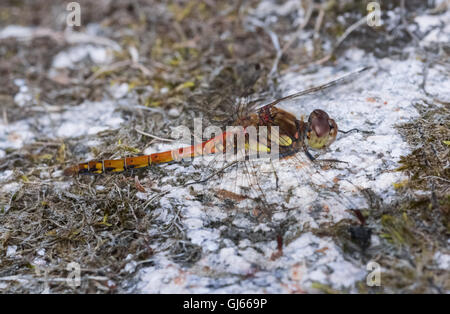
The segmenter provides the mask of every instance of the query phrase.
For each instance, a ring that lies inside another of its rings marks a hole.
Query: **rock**
[[[180,116],[181,112],[176,108],[171,108],[168,113],[169,117],[174,118],[176,118]]]

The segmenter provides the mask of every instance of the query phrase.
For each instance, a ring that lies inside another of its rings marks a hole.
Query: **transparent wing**
[[[227,159],[221,154],[201,158],[193,161],[194,165],[198,168],[201,175],[196,182],[202,185],[205,193],[209,193],[219,202],[226,202],[228,207],[232,202],[235,206],[251,212],[263,213],[268,217],[284,217],[288,215],[301,215],[302,221],[317,224],[324,222],[336,221],[346,218],[353,218],[358,209],[365,208],[364,198],[357,187],[351,183],[341,179],[343,173],[351,171],[349,164],[324,162],[319,161],[315,162],[310,161],[303,151],[283,159],[252,159],[245,158],[245,154],[237,154],[234,160]],[[325,94],[330,95],[330,87],[350,78],[352,74],[326,84],[289,95],[269,104],[271,105],[315,92],[319,92],[323,98]],[[251,108],[259,101],[249,103]],[[245,111],[240,106],[237,113]],[[357,73],[366,70],[361,68]]]

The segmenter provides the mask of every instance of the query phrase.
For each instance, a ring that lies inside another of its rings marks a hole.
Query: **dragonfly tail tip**
[[[78,167],[72,166],[70,167],[69,167],[65,169],[64,168],[63,174],[66,176],[75,176],[78,172]]]

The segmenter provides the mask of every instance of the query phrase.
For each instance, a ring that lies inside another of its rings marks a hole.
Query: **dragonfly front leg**
[[[337,159],[317,159],[317,157],[314,157],[308,150],[306,146],[305,144],[303,148],[306,156],[311,160],[309,161],[316,162],[331,162],[340,163],[344,163],[348,164],[348,162],[339,160]]]
[[[345,134],[347,134],[355,131],[358,132],[365,134],[371,135],[375,133],[372,131],[368,131],[362,130],[355,128],[352,129],[348,130],[349,131],[338,130],[338,132]]]
[[[316,159],[309,151],[305,145],[304,147],[304,151],[306,155],[310,161],[315,161]]]

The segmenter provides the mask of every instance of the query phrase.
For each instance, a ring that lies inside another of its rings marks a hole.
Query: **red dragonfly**
[[[275,106],[284,101],[319,91],[335,85],[345,80],[350,76],[364,71],[369,68],[363,68],[355,72],[350,73],[338,79],[325,84],[302,91],[280,98],[236,120],[234,125],[241,126],[242,134],[245,138],[245,148],[250,152],[257,153],[261,150],[270,151],[273,143],[269,140],[276,137],[279,150],[279,157],[284,158],[295,155],[299,152],[303,152],[311,162],[315,159],[308,149],[323,150],[330,146],[336,139],[338,132],[337,124],[325,111],[318,109],[313,110],[306,121],[299,119],[293,114]],[[146,155],[110,160],[96,160],[83,163],[65,169],[64,174],[70,176],[81,174],[91,174],[116,173],[134,169],[144,168],[156,164],[168,163],[182,159],[190,158],[212,154],[224,154],[236,149],[236,144],[233,139],[235,134],[231,134],[226,131],[221,134],[196,145]],[[269,127],[269,130],[274,130],[270,127],[277,127],[276,131],[268,131],[268,140],[264,141],[259,140],[257,149],[249,148],[249,140],[247,130],[254,126],[257,130],[261,127]],[[358,209],[353,211],[363,225],[365,220]],[[244,156],[249,159],[249,153]]]

